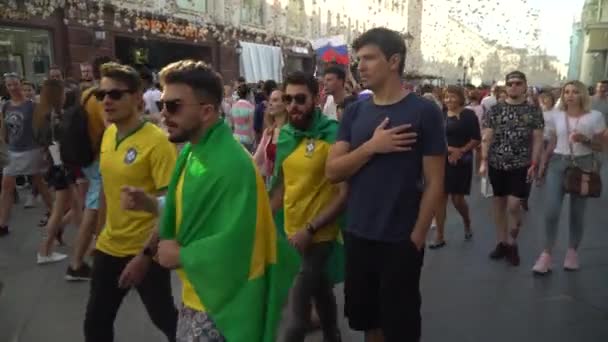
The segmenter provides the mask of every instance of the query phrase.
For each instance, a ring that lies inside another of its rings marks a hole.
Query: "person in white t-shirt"
[[[343,69],[337,66],[330,66],[325,70],[323,79],[325,92],[328,95],[323,109],[323,113],[330,118],[336,120],[340,119],[337,115],[338,111],[337,109],[338,105],[342,104],[347,94],[345,88],[346,73]]]
[[[154,77],[151,71],[146,68],[142,68],[140,71],[140,77],[142,81],[145,90],[143,94],[144,110],[144,114],[148,119],[156,124],[159,124],[161,120],[160,109],[157,104],[161,100],[162,93],[154,84]]]
[[[487,113],[491,107],[492,107],[498,103],[498,95],[500,88],[496,84],[492,86],[491,91],[491,95],[487,96],[482,99],[480,104],[481,104],[483,111],[483,113]]]
[[[539,274],[545,274],[551,271],[552,263],[551,258],[557,235],[562,204],[565,193],[563,187],[566,168],[574,164],[586,170],[592,170],[596,163],[593,152],[602,148],[598,142],[600,137],[606,128],[605,120],[600,112],[591,110],[591,100],[585,85],[578,81],[572,81],[565,84],[562,92],[560,110],[552,114],[548,121],[548,129],[549,141],[547,152],[553,151],[547,166],[546,161],[551,153],[545,153],[539,174],[542,178],[546,169],[545,200],[546,204],[545,215],[545,232],[546,236],[544,249],[533,268],[533,272]],[[587,198],[570,194],[569,207],[569,233],[570,241],[563,266],[565,270],[574,271],[579,269],[577,250],[583,236],[584,220]]]

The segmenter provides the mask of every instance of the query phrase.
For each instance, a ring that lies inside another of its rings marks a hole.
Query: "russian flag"
[[[338,36],[334,36],[321,38],[311,42],[312,46],[316,53],[318,59],[327,62],[335,62],[344,65],[348,65],[349,63],[348,48],[344,36],[340,35]]]

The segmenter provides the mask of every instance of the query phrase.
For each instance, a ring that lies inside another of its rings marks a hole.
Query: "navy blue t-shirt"
[[[376,155],[354,175],[349,180],[349,192],[347,204],[347,231],[361,238],[379,241],[394,242],[408,239],[416,223],[423,191],[423,156],[443,155],[447,153],[443,114],[435,103],[411,93],[396,104],[382,106],[374,104],[372,97],[352,104],[344,112],[338,135],[338,141],[344,141],[350,144],[352,150],[357,148],[372,137],[375,129],[387,116],[390,121],[388,128],[411,123],[410,130],[418,134],[417,140],[410,151]]]

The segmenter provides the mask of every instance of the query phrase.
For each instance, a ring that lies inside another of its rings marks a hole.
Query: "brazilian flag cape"
[[[293,275],[282,271],[277,262],[279,250],[288,246],[277,243],[276,229],[264,183],[251,157],[233,137],[230,129],[224,122],[217,122],[195,145],[187,144],[180,154],[169,187],[160,229],[161,239],[175,239],[181,247],[180,260],[182,268],[204,307],[226,339],[231,342],[275,342],[277,328]],[[176,212],[176,187],[183,172],[181,212]]]
[[[335,120],[330,119],[317,108],[313,114],[313,118],[311,126],[305,131],[300,130],[289,124],[282,127],[277,142],[276,156],[274,172],[270,182],[272,190],[279,182],[282,182],[282,167],[283,163],[299,145],[303,139],[313,139],[325,141],[331,145],[336,141],[339,123]],[[286,234],[284,228],[284,212],[281,208],[275,215],[275,221],[278,232],[279,245],[287,247],[282,248],[280,259],[284,267],[286,275],[296,274],[300,264],[300,256],[296,250],[288,244]],[[328,261],[327,270],[329,278],[335,285],[344,281],[344,241],[340,232],[334,244],[332,253]],[[338,219],[340,230],[341,231],[345,224],[345,218],[342,214]]]

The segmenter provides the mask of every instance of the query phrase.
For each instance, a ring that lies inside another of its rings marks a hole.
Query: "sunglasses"
[[[133,91],[129,90],[123,90],[119,89],[107,90],[109,91],[99,89],[95,91],[94,95],[98,101],[103,101],[107,95],[110,99],[115,101],[120,100],[123,96],[125,94],[129,93],[133,93]]]
[[[519,81],[515,81],[513,82],[506,82],[506,86],[509,87],[515,86],[519,86],[523,85],[523,82]]]
[[[176,99],[174,100],[164,100],[156,101],[157,108],[161,111],[166,110],[166,112],[170,114],[174,114],[180,111],[181,107],[185,105],[207,105],[208,103],[203,102],[187,104],[186,103],[182,103],[180,99]]]
[[[308,97],[306,94],[304,94],[288,95],[287,94],[282,96],[282,100],[286,105],[290,105],[294,100],[297,105],[303,105],[305,104]]]

